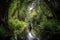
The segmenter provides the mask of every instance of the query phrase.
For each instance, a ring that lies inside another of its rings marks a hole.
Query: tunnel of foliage
[[[14,40],[14,38],[17,34],[17,39],[19,40],[26,40],[26,37],[27,33],[26,32],[28,21],[31,21],[33,25],[33,28],[31,32],[35,33],[40,39],[41,40],[60,40],[60,0],[0,0],[0,39],[3,40]],[[33,1],[36,1],[36,5],[31,12],[30,14],[28,10],[27,10],[29,6]],[[23,36],[23,39],[22,38]]]

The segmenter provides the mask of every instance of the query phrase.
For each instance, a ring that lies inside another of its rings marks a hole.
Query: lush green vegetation
[[[30,21],[31,22],[33,26],[31,27],[33,27],[31,31],[31,32],[36,34],[36,36],[37,36],[42,40],[60,40],[60,4],[59,6],[60,2],[59,0],[36,0],[38,1],[35,0],[15,0],[7,1],[9,0],[3,1],[5,0],[1,1],[0,0],[1,4],[0,7],[1,5],[0,9],[1,7],[0,12],[1,13],[0,20],[1,18],[0,23],[0,39],[3,40],[14,40],[14,36],[18,35],[16,36],[18,36],[18,40],[23,40],[21,39],[22,36],[24,36],[24,39],[22,39],[25,40],[27,39],[25,38],[27,34],[26,35],[26,31],[28,27],[28,22]],[[30,14],[28,8],[30,5],[31,7],[33,2],[36,1],[34,4],[37,4],[35,5],[37,6],[33,5],[35,7],[31,10]],[[9,4],[6,4],[7,3]]]

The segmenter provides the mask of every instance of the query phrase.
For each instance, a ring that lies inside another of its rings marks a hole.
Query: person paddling
[[[32,24],[29,20],[28,26],[28,30],[31,31],[32,29]]]

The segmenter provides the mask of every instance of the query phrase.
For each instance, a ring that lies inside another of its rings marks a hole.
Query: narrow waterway
[[[33,26],[31,25],[33,25],[31,21],[32,20],[29,20],[27,28],[27,40],[40,40],[35,34],[31,32]],[[33,1],[29,6],[28,4],[28,13],[31,13],[33,9],[34,9],[37,4],[39,4],[39,1],[41,0],[37,0]]]

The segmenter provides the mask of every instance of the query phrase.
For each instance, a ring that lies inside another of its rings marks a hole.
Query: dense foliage
[[[60,40],[60,4],[59,6],[60,2],[59,0],[15,0],[7,1],[9,0],[3,1],[5,0],[1,1],[1,3],[0,7],[1,5],[0,9],[1,7],[0,11],[1,15],[0,16],[1,21],[0,28],[0,39],[5,40],[14,40],[14,38],[17,34],[18,38],[18,40],[23,40],[21,39],[22,35],[25,37],[26,37],[27,33],[26,35],[26,29],[27,31],[29,20],[32,24],[32,28],[33,27],[31,32],[36,34],[36,36],[37,36],[42,40]],[[26,38],[22,39],[25,40],[26,40]],[[30,8],[31,7],[33,8]]]

